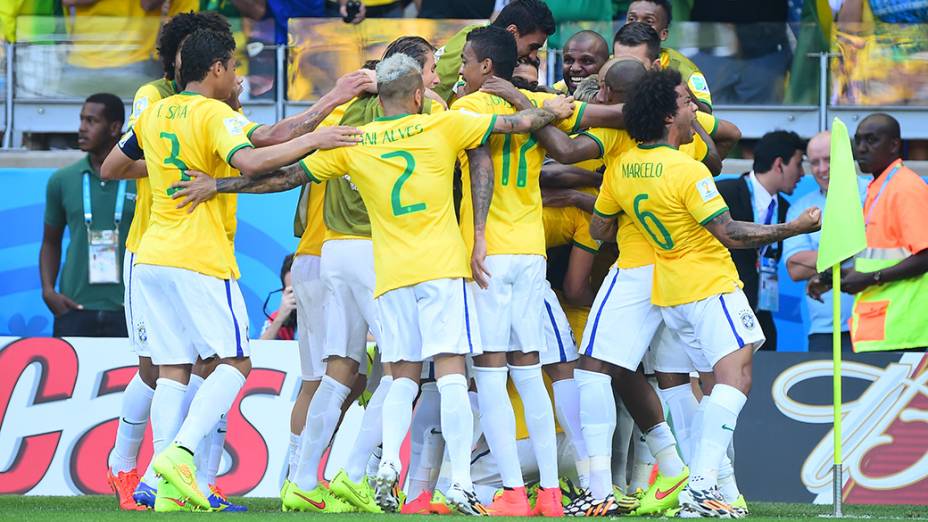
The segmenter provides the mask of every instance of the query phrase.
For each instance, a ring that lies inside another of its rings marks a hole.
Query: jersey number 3
[[[391,200],[392,210],[394,217],[421,211],[426,209],[426,204],[422,202],[405,205],[401,204],[401,191],[403,186],[413,174],[416,165],[415,158],[409,152],[403,151],[397,151],[380,155],[381,159],[401,158],[405,163],[405,169],[393,185],[391,192]]]
[[[186,173],[188,168],[184,162],[178,158],[180,150],[180,143],[176,134],[167,132],[161,132],[160,137],[169,141],[170,143],[170,152],[169,156],[165,158],[163,162],[165,166],[172,166],[181,171],[181,181],[188,181],[191,179]],[[167,193],[170,196],[179,189],[173,188],[168,188]]]

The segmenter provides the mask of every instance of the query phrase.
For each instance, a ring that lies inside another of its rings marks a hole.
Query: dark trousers
[[[762,330],[766,338],[765,342],[761,348],[764,351],[776,351],[777,347],[777,333],[775,324],[771,312],[763,310],[755,311],[755,315]]]
[[[808,352],[832,352],[833,333],[814,333],[808,335]],[[842,352],[852,352],[852,345],[849,332],[841,332],[841,348]]]
[[[54,319],[53,336],[58,337],[128,337],[124,311],[80,310],[72,310]]]

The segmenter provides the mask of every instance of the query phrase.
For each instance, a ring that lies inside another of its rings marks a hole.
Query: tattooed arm
[[[607,218],[595,213],[592,216],[590,224],[590,233],[592,238],[604,242],[615,242],[618,228],[616,217]]]
[[[531,133],[551,123],[555,118],[555,114],[545,109],[535,108],[523,110],[511,115],[501,116],[497,117],[492,133],[512,134]]]
[[[487,145],[466,151],[468,158],[470,175],[474,221],[474,244],[471,261],[472,274],[475,281],[482,288],[487,288],[490,274],[485,265],[487,249],[485,237],[486,221],[493,193],[494,175],[492,162]]]
[[[704,225],[707,230],[711,233],[726,247],[730,249],[750,249],[777,242],[792,236],[817,231],[821,226],[821,211],[816,207],[811,207],[794,220],[783,224],[767,225],[731,220],[730,212],[726,211]]]
[[[296,163],[272,172],[254,176],[240,176],[215,179],[204,173],[196,171],[187,171],[190,181],[178,181],[171,186],[173,199],[184,198],[178,203],[177,208],[182,208],[189,205],[188,212],[193,212],[197,205],[211,199],[218,193],[270,193],[286,191],[304,184],[309,181],[300,165]]]

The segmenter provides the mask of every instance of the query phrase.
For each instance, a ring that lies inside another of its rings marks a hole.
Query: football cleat
[[[284,512],[289,512],[290,510],[284,503],[283,505],[283,500],[286,496],[287,492],[292,484],[286,477],[281,487],[280,494],[280,498],[282,502],[282,506],[281,510]]]
[[[431,514],[438,515],[451,515],[453,511],[449,504],[447,499],[443,493],[436,489],[433,493],[429,505],[429,510]]]
[[[116,496],[119,509],[129,511],[136,511],[145,510],[146,507],[137,503],[134,498],[134,492],[139,483],[139,477],[137,471],[134,469],[127,472],[118,472],[115,476],[110,469],[107,469],[107,482]]]
[[[525,486],[516,488],[505,488],[497,492],[491,504],[485,507],[486,511],[492,516],[515,516],[524,517],[532,515],[532,508],[529,502]]]
[[[149,509],[153,509],[154,507],[157,491],[157,489],[150,486],[144,482],[140,481],[132,495],[133,499],[136,503]]]
[[[680,492],[679,496],[680,512],[676,515],[681,518],[715,517],[720,518],[738,518],[732,507],[723,501],[718,487],[714,486],[706,490],[696,490],[687,485]]]
[[[399,472],[395,466],[391,463],[386,461],[382,461],[374,480],[374,500],[383,512],[396,512],[399,508],[401,504],[399,492],[397,487]]]
[[[538,488],[537,497],[535,507],[532,513],[533,516],[556,517],[564,517],[564,508],[562,504],[561,488],[557,487],[551,488]]]
[[[565,508],[571,502],[584,494],[585,489],[574,484],[570,478],[562,477],[559,482],[561,492],[562,504]]]
[[[172,484],[162,478],[159,484],[155,498],[154,505],[154,511],[163,513],[168,512],[190,512],[196,510],[196,506],[192,503]]]
[[[352,481],[344,470],[340,470],[329,484],[330,491],[344,501],[352,505],[361,512],[374,513],[381,513],[383,512],[374,500],[374,492],[366,478],[362,478],[359,483]]]
[[[621,511],[613,493],[608,494],[604,499],[598,501],[594,499],[591,493],[587,492],[584,495],[571,502],[564,510],[564,516],[581,517],[608,517],[620,515],[626,513]]]
[[[472,516],[485,516],[489,515],[487,508],[482,505],[474,492],[466,490],[458,483],[453,483],[449,488],[445,495],[448,505],[452,507],[459,513]]]
[[[196,468],[194,461],[193,454],[175,444],[168,447],[155,458],[153,466],[155,471],[166,481],[174,486],[180,495],[187,498],[188,502],[201,509],[211,509],[210,503],[200,490],[196,480]]]
[[[216,484],[212,484],[208,486],[211,493],[208,498],[211,508],[215,511],[238,512],[244,512],[248,510],[247,506],[235,504],[229,501],[227,497]]]
[[[417,514],[426,515],[431,514],[430,506],[432,497],[433,495],[427,491],[423,490],[418,497],[409,502],[402,505],[400,509],[400,514]]]
[[[680,475],[672,477],[668,477],[658,474],[654,482],[640,499],[640,506],[632,513],[635,515],[647,515],[660,514],[670,509],[679,507],[679,496],[680,492],[687,484],[689,477],[689,470],[685,466]]]
[[[730,504],[734,513],[738,516],[733,518],[742,518],[746,517],[749,513],[748,506],[745,499],[743,495],[739,495],[737,499],[732,503]]]
[[[354,507],[338,498],[328,489],[322,484],[318,484],[316,487],[309,491],[300,489],[295,483],[291,482],[282,501],[284,508],[290,511],[328,513],[345,513],[357,511]]]

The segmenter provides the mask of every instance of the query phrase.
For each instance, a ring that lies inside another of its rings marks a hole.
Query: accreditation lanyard
[[[771,249],[771,245],[765,245],[758,250],[757,268],[758,274],[758,298],[757,309],[773,312],[779,311],[779,298],[777,265],[776,256],[767,257],[767,253]],[[774,219],[774,214],[778,206],[777,195],[773,195],[772,204],[768,205],[763,224],[770,225]],[[751,206],[753,210],[755,205],[752,181],[748,178],[747,185],[751,199]],[[755,221],[758,215],[755,213]]]
[[[86,170],[83,174],[83,212],[85,224],[90,231],[93,215],[90,190],[90,174]],[[126,190],[127,184],[126,180],[121,180],[118,185],[116,203],[114,213],[114,229],[118,229],[121,222],[126,196]]]
[[[772,207],[768,207],[767,213],[765,217],[764,225],[769,225],[773,223],[774,212],[778,209],[779,203],[777,200],[777,195],[774,195],[772,201],[777,201],[776,205]],[[745,181],[749,192],[751,203],[752,212],[756,219],[758,215],[754,210],[755,206],[753,184],[750,178]],[[764,258],[767,252],[771,247],[771,245],[765,245],[758,249],[758,253],[759,259]]]
[[[865,226],[869,225],[872,214],[884,190],[891,180],[901,167],[901,163],[899,163],[889,172],[883,181],[881,186],[867,212],[865,218]]]

